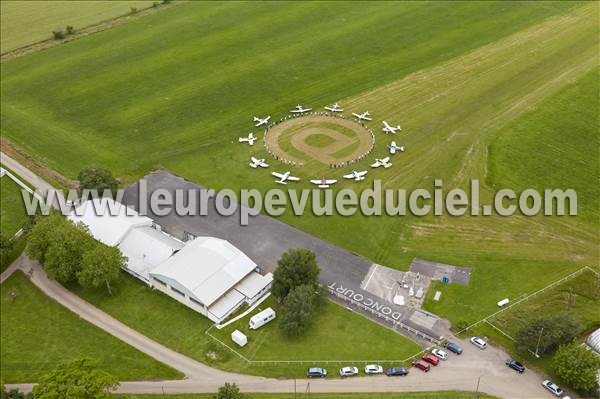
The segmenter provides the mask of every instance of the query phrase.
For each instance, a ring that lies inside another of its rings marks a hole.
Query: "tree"
[[[597,373],[600,368],[600,357],[575,340],[569,344],[560,346],[555,355],[552,362],[552,366],[555,372],[563,381],[579,391],[590,393],[597,388]]]
[[[4,266],[9,260],[13,250],[14,246],[13,241],[7,237],[0,233],[0,264]]]
[[[318,293],[313,285],[303,285],[295,288],[288,294],[284,300],[281,312],[282,313],[279,325],[280,329],[289,337],[296,337],[302,335],[312,326],[316,312],[318,297]]]
[[[111,247],[101,244],[94,246],[83,254],[81,258],[81,270],[77,273],[78,282],[85,287],[92,287],[97,288],[102,285],[106,285],[108,292],[112,295],[110,283],[119,278],[121,268],[125,266],[126,259],[117,247]]]
[[[516,343],[519,350],[524,351],[530,350],[535,351],[538,347],[538,353],[542,355],[549,353],[557,349],[559,345],[569,343],[581,332],[581,325],[572,315],[566,313],[558,315],[542,317],[533,321],[518,331],[516,337]]]
[[[50,243],[49,237],[51,236],[54,229],[62,223],[63,219],[56,213],[51,213],[47,216],[38,218],[31,229],[28,239],[28,244],[26,252],[29,257],[36,260],[42,264],[44,264],[46,252]]]
[[[118,187],[118,181],[114,178],[112,174],[108,169],[92,167],[81,170],[78,176],[80,190],[88,189],[89,190],[97,190],[97,192],[101,197],[105,190],[110,190],[112,196],[114,196]]]
[[[221,386],[218,391],[214,399],[245,399],[248,397],[241,393],[237,384],[233,383],[225,383],[225,385]]]
[[[62,222],[59,224],[48,238],[49,244],[44,259],[43,267],[51,278],[63,283],[75,281],[82,267],[81,262],[84,253],[97,244],[87,232],[86,228],[80,224],[76,225],[66,219],[62,219]]]
[[[318,285],[318,278],[320,271],[317,263],[315,254],[311,250],[300,248],[290,249],[284,253],[278,262],[278,266],[274,272],[273,281],[271,292],[277,299],[281,303],[292,289],[304,285],[308,285],[316,288]]]
[[[101,399],[110,397],[110,391],[118,386],[118,382],[115,377],[105,372],[98,369],[96,364],[88,359],[77,359],[68,363],[62,364],[49,373],[41,377],[38,382],[38,385],[33,388],[34,399]]]

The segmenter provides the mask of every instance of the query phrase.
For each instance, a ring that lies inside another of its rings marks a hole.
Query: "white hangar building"
[[[272,274],[261,275],[255,262],[228,241],[213,237],[199,237],[187,242],[183,242],[165,233],[154,221],[111,199],[104,198],[86,201],[68,216],[72,222],[85,224],[96,239],[107,245],[118,247],[127,259],[127,265],[125,270],[148,285],[159,290],[219,324],[244,303],[251,305],[264,295],[269,289],[273,280]],[[97,212],[97,210],[109,209],[113,212]]]

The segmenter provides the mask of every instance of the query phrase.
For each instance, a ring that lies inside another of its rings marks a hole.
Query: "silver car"
[[[374,365],[367,365],[364,370],[366,374],[382,374],[383,372],[383,367],[380,365],[376,365],[372,364]]]
[[[344,367],[339,370],[340,376],[343,377],[349,377],[358,375],[359,371],[357,367],[351,366],[347,366],[349,367]]]

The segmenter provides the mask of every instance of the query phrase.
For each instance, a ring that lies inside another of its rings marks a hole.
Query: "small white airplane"
[[[395,141],[392,141],[388,146],[390,154],[395,154],[397,151],[404,152],[404,146],[398,146]]]
[[[392,166],[393,165],[389,162],[390,158],[388,157],[386,157],[382,159],[377,159],[376,158],[375,163],[371,164],[371,167],[376,168],[383,166],[384,168],[388,168]]]
[[[397,131],[401,131],[402,130],[400,125],[394,126],[389,125],[386,121],[383,121],[384,126],[382,129],[383,132],[388,133],[396,134]]]
[[[253,122],[257,122],[254,126],[259,127],[263,125],[266,125],[271,117],[270,115],[265,118],[264,119],[259,117],[254,116],[253,120],[255,121]]]
[[[360,120],[370,121],[373,119],[371,119],[369,111],[367,111],[361,114],[353,113],[351,114],[353,115]]]
[[[351,172],[353,173],[342,176],[347,179],[352,179],[356,181],[360,181],[365,180],[365,176],[367,173],[367,171],[353,171]]]
[[[329,111],[334,113],[338,112],[342,112],[344,110],[342,109],[341,109],[338,103],[336,103],[331,106],[325,106],[324,108]]]
[[[286,171],[288,172],[281,174],[283,173],[272,172],[272,175],[278,178],[280,180],[276,180],[275,182],[281,184],[287,184],[287,181],[298,181],[301,179],[300,178],[292,176],[290,171]]]
[[[254,143],[257,139],[258,139],[251,131],[247,137],[241,137],[238,139],[240,143],[247,142],[251,147]]]
[[[319,188],[329,188],[329,187],[337,182],[337,180],[333,179],[331,179],[329,180],[324,177],[323,177],[319,180],[310,180],[311,183],[318,185]]]
[[[266,162],[265,164],[265,159],[258,159],[254,157],[251,157],[251,162],[249,163],[250,167],[255,168],[259,167],[266,168],[269,166]]]
[[[311,108],[304,108],[300,105],[298,104],[294,109],[289,112],[293,113],[297,113],[299,114],[311,111],[313,109]]]

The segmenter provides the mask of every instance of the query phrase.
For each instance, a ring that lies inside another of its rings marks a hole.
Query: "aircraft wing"
[[[386,157],[381,160],[384,164],[385,163],[389,162],[390,158],[391,157]]]
[[[357,176],[353,173],[345,175],[342,176],[347,179],[352,179],[356,177]]]
[[[367,171],[362,171],[358,172],[354,175],[357,177],[361,177],[366,175],[367,173]]]
[[[259,163],[259,160],[254,157],[251,157],[251,161],[254,163]]]
[[[325,184],[332,185],[330,184],[334,184],[338,181],[334,179],[330,179],[332,180],[325,180]]]
[[[320,180],[311,180],[309,181],[313,184],[319,185],[323,182]]]
[[[376,161],[376,162],[370,165],[370,166],[375,168],[378,167],[382,165],[383,164],[378,161]]]
[[[280,179],[283,179],[284,178],[284,174],[283,174],[276,172],[272,172],[271,174],[276,177]]]
[[[290,176],[286,179],[288,180],[293,181],[299,181],[300,179],[299,177]]]

